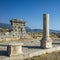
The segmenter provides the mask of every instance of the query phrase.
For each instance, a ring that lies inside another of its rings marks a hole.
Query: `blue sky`
[[[25,22],[26,20],[26,26],[29,26],[31,28],[37,28],[42,29],[43,27],[43,14],[48,13],[50,14],[50,29],[59,30],[60,30],[60,0],[0,0],[0,23],[10,23],[10,21],[12,18],[23,19]]]

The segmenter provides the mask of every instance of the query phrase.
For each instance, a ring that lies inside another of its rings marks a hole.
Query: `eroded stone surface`
[[[8,56],[12,56],[19,55],[23,53],[22,50],[22,45],[24,44],[20,43],[10,43],[7,47],[7,52]]]

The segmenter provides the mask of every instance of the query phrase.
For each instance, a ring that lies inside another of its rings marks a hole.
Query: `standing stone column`
[[[52,46],[52,40],[49,36],[49,14],[43,14],[43,37],[41,41],[41,47],[44,48],[51,48]]]

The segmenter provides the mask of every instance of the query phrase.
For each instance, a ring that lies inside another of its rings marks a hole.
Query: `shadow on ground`
[[[5,50],[1,51],[0,52],[0,56],[7,56],[7,51],[3,51]]]
[[[41,47],[39,46],[24,46],[22,47],[33,49],[41,49]]]
[[[6,56],[7,55],[7,51],[2,49],[0,49],[0,56]],[[4,48],[8,45],[1,45],[0,43],[0,47],[3,48],[4,46]]]

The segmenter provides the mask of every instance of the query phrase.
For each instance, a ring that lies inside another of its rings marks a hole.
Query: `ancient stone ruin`
[[[26,33],[25,26],[25,22],[21,20],[15,19],[11,19],[10,22],[11,22],[12,30],[11,32],[7,32],[3,34],[2,32],[2,35],[0,37],[0,41],[12,41],[22,39],[23,39],[27,38],[25,39],[30,38],[32,37],[30,36]]]
[[[52,46],[52,40],[49,36],[49,14],[43,14],[43,37],[41,41],[41,47],[44,48],[51,48]]]

